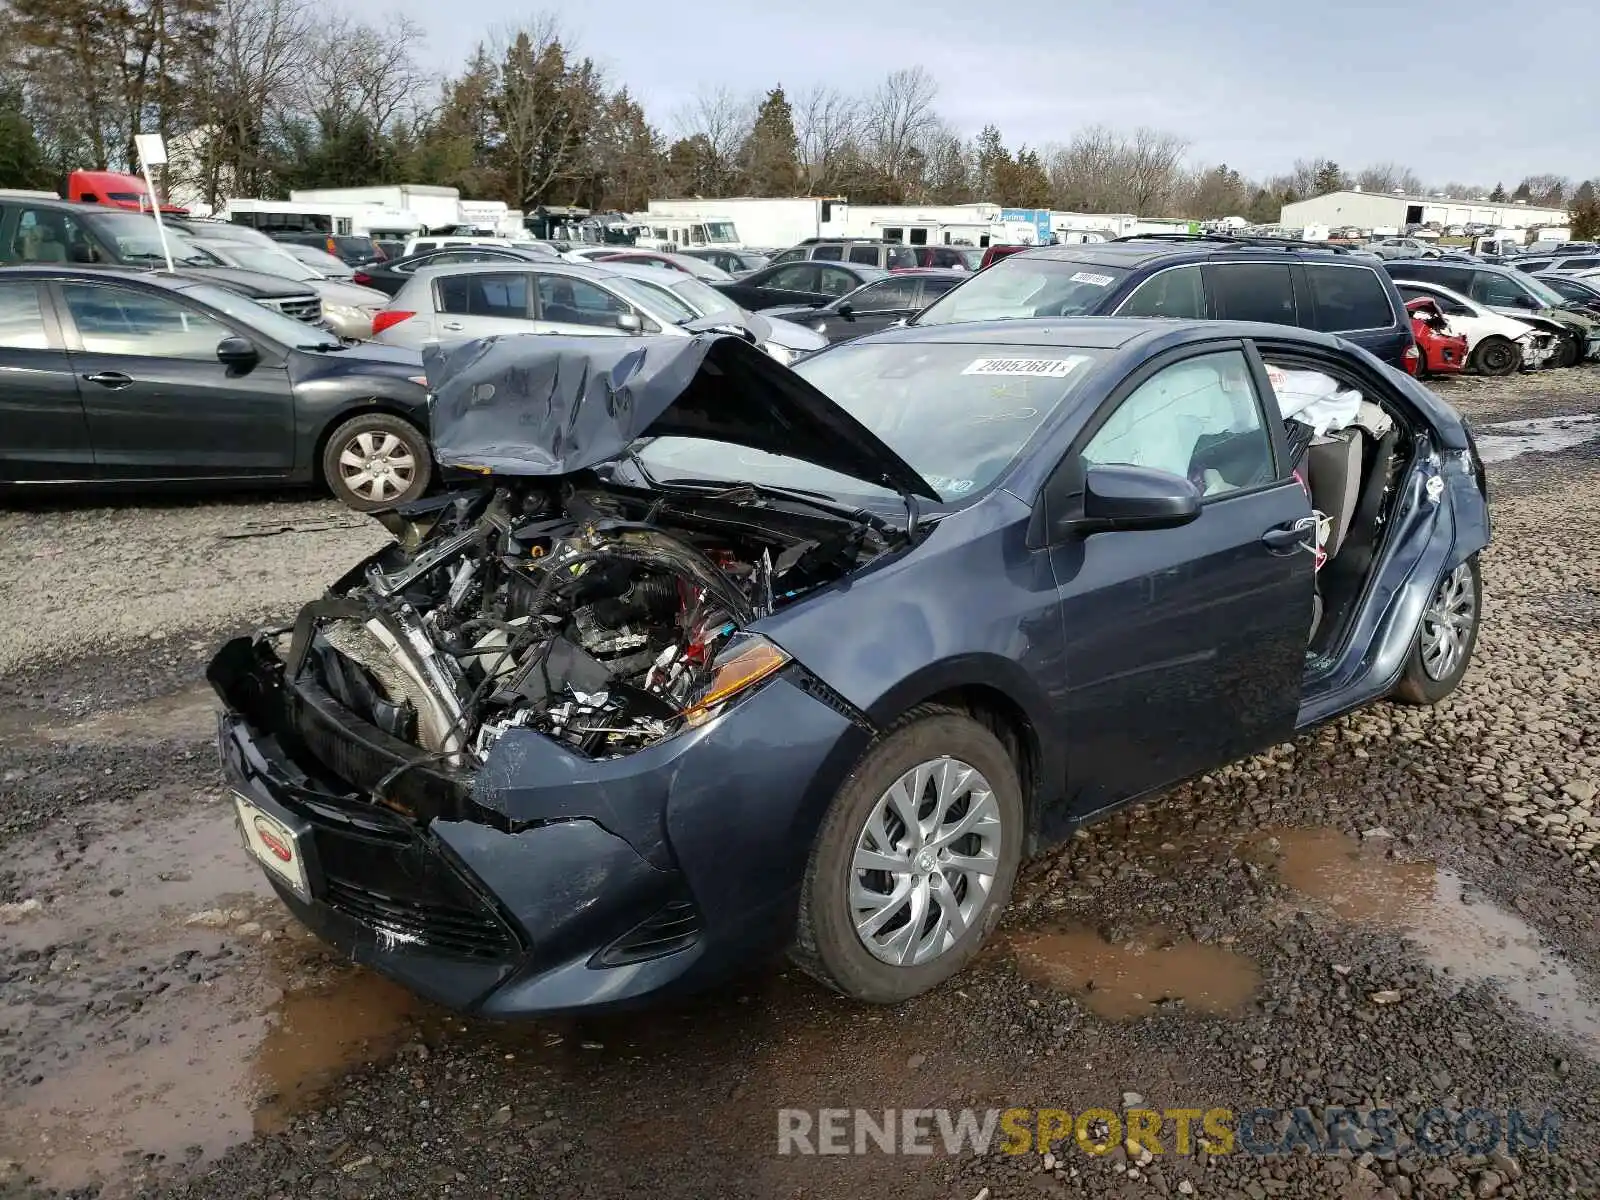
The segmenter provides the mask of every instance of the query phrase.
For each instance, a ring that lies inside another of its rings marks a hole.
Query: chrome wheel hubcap
[[[852,921],[864,946],[876,958],[897,967],[928,964],[953,947],[974,924],[988,899],[997,869],[1004,831],[999,806],[987,780],[977,769],[956,759],[943,757],[923,762],[902,775],[876,802],[859,836],[849,875],[849,902]]]
[[[341,452],[339,462],[342,481],[347,489],[364,500],[379,501],[399,496],[409,488],[415,477],[417,464],[411,451],[397,434],[383,432],[366,432],[358,434],[347,443]]]
[[[1442,680],[1451,675],[1459,666],[1466,652],[1467,644],[1476,619],[1476,602],[1473,591],[1469,564],[1463,562],[1440,585],[1423,616],[1421,635],[1422,664],[1425,672],[1431,679]]]

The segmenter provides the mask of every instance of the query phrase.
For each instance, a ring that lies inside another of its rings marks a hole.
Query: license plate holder
[[[312,883],[315,873],[310,823],[278,805],[236,792],[233,796],[240,831],[249,854],[270,876],[286,886],[303,902],[310,903],[313,897]]]

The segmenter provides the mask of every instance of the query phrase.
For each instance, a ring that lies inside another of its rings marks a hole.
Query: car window
[[[773,272],[762,286],[778,289],[811,292],[817,291],[817,268],[807,263],[795,263]]]
[[[1207,290],[1217,319],[1293,325],[1297,322],[1290,266],[1285,264],[1248,263],[1215,264],[1208,271]]]
[[[844,247],[837,245],[818,245],[813,248],[811,258],[815,260],[828,261],[841,261],[844,257]]]
[[[1569,270],[1600,268],[1600,258],[1592,257],[1569,257],[1561,260],[1562,269]]]
[[[1207,497],[1270,482],[1275,476],[1271,446],[1247,361],[1241,351],[1231,350],[1185,360],[1162,369],[1122,400],[1081,453],[1088,465],[1125,464],[1163,470],[1190,480]]]
[[[14,281],[0,284],[0,347],[27,349],[49,349],[49,341],[37,286],[31,282]]]
[[[1136,317],[1158,317],[1192,319],[1202,319],[1206,317],[1205,300],[1200,266],[1194,265],[1160,271],[1140,285],[1118,310],[1118,315]]]
[[[432,241],[419,241],[413,244],[412,252],[413,254],[436,249],[439,243]]]
[[[1551,265],[1553,259],[1517,259],[1513,265],[1519,270],[1530,273],[1538,270],[1542,270]]]
[[[862,288],[851,296],[850,303],[855,311],[866,312],[915,308],[917,281],[913,278],[896,278],[881,281]]]
[[[880,255],[878,246],[858,246],[850,247],[849,256],[849,261],[860,264],[877,266],[879,262]]]
[[[802,260],[806,258],[806,248],[797,248],[786,251],[775,256],[771,261],[771,265],[775,265]]]
[[[65,283],[61,289],[86,353],[95,353],[215,361],[218,342],[233,335],[233,330],[168,297],[111,286]]]
[[[1467,268],[1447,267],[1424,264],[1407,263],[1403,265],[1405,277],[1436,283],[1462,294],[1468,294],[1475,271]]]
[[[955,286],[959,281],[954,279],[931,277],[926,277],[921,280],[922,285],[919,304],[927,304],[936,297],[941,296]]]
[[[525,319],[529,317],[528,276],[522,272],[450,274],[439,278],[435,282],[439,313],[510,319]]]
[[[103,260],[82,224],[60,210],[27,208],[20,212],[11,243],[5,247],[4,260],[10,262],[39,263],[91,263]]]
[[[1514,278],[1484,271],[1474,273],[1469,295],[1480,303],[1491,307],[1500,306],[1528,307],[1529,295]]]
[[[1405,301],[1423,298],[1434,301],[1445,315],[1474,316],[1473,310],[1460,302],[1427,290],[1399,285],[1398,290]]]
[[[1360,267],[1306,264],[1305,269],[1314,303],[1317,329],[1326,332],[1337,332],[1389,328],[1395,324],[1396,319],[1388,292],[1374,271]]]
[[[892,246],[886,248],[886,260],[883,265],[892,269],[898,269],[913,268],[919,265],[917,251],[904,246]]]
[[[819,291],[826,295],[841,297],[848,294],[860,286],[862,281],[855,274],[842,268],[824,266],[819,269]]]
[[[591,325],[615,328],[618,316],[631,312],[631,306],[608,291],[584,280],[542,273],[538,277],[539,317],[544,322]]]

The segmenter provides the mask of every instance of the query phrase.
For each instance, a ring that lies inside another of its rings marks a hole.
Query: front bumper
[[[869,736],[859,719],[822,700],[798,677],[779,677],[707,725],[625,758],[590,761],[531,731],[495,751],[475,777],[428,762],[420,751],[354,718],[310,680],[289,681],[265,640],[236,639],[221,649],[207,674],[227,706],[218,726],[221,758],[231,786],[308,824],[313,886],[309,903],[273,884],[300,921],[342,952],[450,1008],[491,1016],[529,1016],[623,1007],[698,989],[782,948],[791,936],[799,883],[821,813]]]

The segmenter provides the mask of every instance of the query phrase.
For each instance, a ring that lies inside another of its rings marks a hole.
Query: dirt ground
[[[1452,380],[1439,388],[1475,420],[1490,474],[1496,541],[1484,562],[1486,617],[1475,663],[1459,693],[1434,711],[1378,705],[1109,821],[1028,866],[996,943],[954,984],[897,1009],[863,1009],[824,992],[781,962],[671,1009],[601,1020],[494,1026],[450,1016],[334,956],[294,924],[244,857],[213,750],[214,704],[200,673],[221,636],[282,619],[385,537],[375,524],[321,499],[293,496],[14,506],[0,518],[0,1196],[331,1197],[548,1196],[1007,1198],[1041,1196],[1543,1197],[1600,1195],[1600,807],[1600,560],[1590,553],[1590,519],[1600,528],[1600,367],[1497,380]],[[1185,1152],[1037,1153],[779,1154],[779,1109],[1008,1108],[1305,1110],[1322,1123],[1338,1108],[1392,1108],[1409,1129],[1426,1112],[1556,1115],[1555,1144],[1515,1151],[1458,1144],[1384,1156],[1356,1147],[1325,1155]]]

